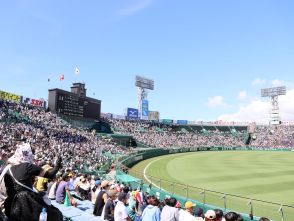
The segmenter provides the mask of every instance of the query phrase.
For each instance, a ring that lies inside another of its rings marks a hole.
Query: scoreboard
[[[98,119],[100,118],[101,106],[101,101],[93,98],[79,96],[76,94],[58,89],[52,89],[54,90],[49,90],[49,100],[48,104],[49,110],[58,114],[58,113],[69,116],[74,116],[78,117],[94,119]]]

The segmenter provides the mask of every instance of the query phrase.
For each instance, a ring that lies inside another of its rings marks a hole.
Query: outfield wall
[[[134,174],[134,176],[130,176],[119,169],[117,171],[117,179],[122,182],[129,183],[135,190],[139,185],[146,192],[152,195],[155,195],[161,199],[172,196],[177,198],[183,205],[188,200],[195,202],[198,207],[201,207],[205,210],[219,208],[226,212],[231,210],[226,208],[226,196],[242,199],[242,204],[246,205],[249,200],[249,208],[251,203],[252,209],[253,211],[253,204],[256,207],[262,207],[262,205],[270,205],[274,208],[271,210],[279,210],[280,205],[274,203],[258,200],[257,199],[251,200],[250,198],[239,196],[222,193],[201,189],[196,187],[186,186],[182,184],[178,184],[168,181],[160,180],[156,182],[159,178],[153,177],[152,181],[152,185],[146,182],[143,173]],[[234,150],[255,151],[293,151],[289,148],[278,149],[280,148],[266,148],[244,147],[201,147],[199,148],[182,148],[160,149],[152,149],[143,151],[139,151],[136,155],[133,155],[121,160],[122,164],[129,168],[144,160],[156,157],[170,154],[174,154],[190,152],[211,151],[230,151]],[[224,202],[223,207],[210,205],[206,203],[208,198],[212,196],[212,195],[216,195],[214,197],[219,199],[224,196],[223,201]],[[173,188],[183,189],[182,194],[178,195],[171,191],[164,190],[163,186],[173,186]],[[199,192],[200,190],[202,193],[202,201],[197,201],[192,197],[190,198],[192,192]],[[259,220],[258,216],[253,218],[246,214],[242,214],[245,221],[253,220],[257,221]],[[277,211],[277,217],[281,217],[285,215],[282,210],[279,215]],[[288,208],[284,211],[292,210],[290,213],[294,212],[294,208]],[[261,214],[268,215],[266,211]],[[275,216],[276,220],[280,220]],[[269,217],[273,220],[275,218]],[[287,219],[283,219],[286,221]]]
[[[294,150],[293,150],[289,148],[282,148],[284,149],[278,148],[265,148],[245,147],[222,147],[218,146],[220,147],[204,147],[184,148],[175,148],[163,149],[161,148],[142,151],[135,155],[133,155],[122,160],[121,163],[129,168],[133,166],[141,161],[155,157],[160,156],[171,154],[175,154],[182,153],[190,152],[209,151],[224,151],[241,150],[248,151],[252,150],[259,151],[294,151]]]

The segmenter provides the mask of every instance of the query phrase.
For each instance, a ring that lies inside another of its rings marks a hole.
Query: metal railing
[[[257,221],[261,217],[267,217],[272,220],[290,221],[294,221],[294,206],[252,198],[234,194],[220,192],[203,188],[167,180],[137,171],[130,169],[129,175],[140,179],[140,182],[130,183],[134,188],[136,188],[141,185],[145,191],[162,199],[173,196],[177,198],[183,204],[188,200],[194,201],[198,207],[203,207],[204,210],[219,208],[225,212],[234,211],[241,213],[245,221],[253,220]],[[123,173],[121,170],[119,173]]]

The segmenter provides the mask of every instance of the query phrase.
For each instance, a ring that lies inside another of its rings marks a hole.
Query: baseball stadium
[[[294,221],[294,40],[294,1],[254,0],[213,0],[209,1],[189,0],[178,1],[160,0],[112,0],[102,1],[13,0],[0,2],[0,59],[1,63],[0,86],[0,221]]]
[[[241,220],[259,220],[266,216],[271,220],[291,220],[294,216],[294,204],[292,192],[294,158],[293,151],[293,126],[279,121],[279,114],[273,102],[270,125],[241,122],[191,122],[184,120],[160,119],[158,112],[149,112],[146,90],[154,90],[154,81],[140,76],[135,77],[135,86],[139,88],[139,108],[127,108],[125,115],[106,114],[101,112],[101,101],[87,96],[85,83],[74,83],[70,91],[56,88],[48,90],[48,104],[43,100],[34,99],[1,90],[1,133],[2,165],[12,165],[11,169],[19,165],[27,165],[26,155],[19,157],[25,151],[30,153],[36,168],[51,168],[60,178],[54,178],[47,175],[52,185],[56,183],[57,187],[52,193],[42,178],[35,178],[35,189],[47,188],[51,201],[51,208],[33,201],[39,209],[46,208],[50,217],[57,217],[58,212],[62,219],[73,220],[84,220],[88,219],[103,220],[97,210],[98,198],[90,187],[101,188],[99,193],[103,193],[105,182],[111,182],[110,187],[121,195],[125,191],[134,194],[135,205],[142,205],[136,195],[139,191],[146,199],[154,197],[163,205],[166,200],[175,199],[183,210],[188,202],[193,204],[193,211],[202,211],[204,218],[208,211],[222,211],[223,217],[236,215]],[[287,93],[285,87],[262,89],[262,96],[269,96],[274,99]],[[64,183],[70,187],[65,193],[68,205],[63,197],[59,199],[60,186]],[[144,220],[144,213],[140,215],[139,208],[133,207],[134,220]],[[18,209],[20,205],[13,201],[11,206]],[[23,204],[21,208],[26,208],[30,205]],[[58,158],[54,166],[53,159]],[[11,213],[12,220],[17,220]],[[29,216],[24,211],[24,216]],[[19,177],[18,171],[14,171]]]

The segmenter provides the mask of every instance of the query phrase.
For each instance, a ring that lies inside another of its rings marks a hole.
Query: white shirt
[[[169,205],[167,205],[163,207],[161,215],[161,220],[166,221],[179,221],[179,210],[177,208],[168,206]]]
[[[48,198],[51,199],[55,199],[56,195],[55,195],[57,184],[57,182],[54,182],[54,183],[51,187],[49,191]]]
[[[179,221],[195,221],[195,217],[190,213],[184,210],[180,210],[179,214],[180,213]]]
[[[119,201],[118,202],[115,208],[114,213],[114,220],[117,221],[126,221],[128,216],[128,213],[127,208],[124,204],[123,202]]]

